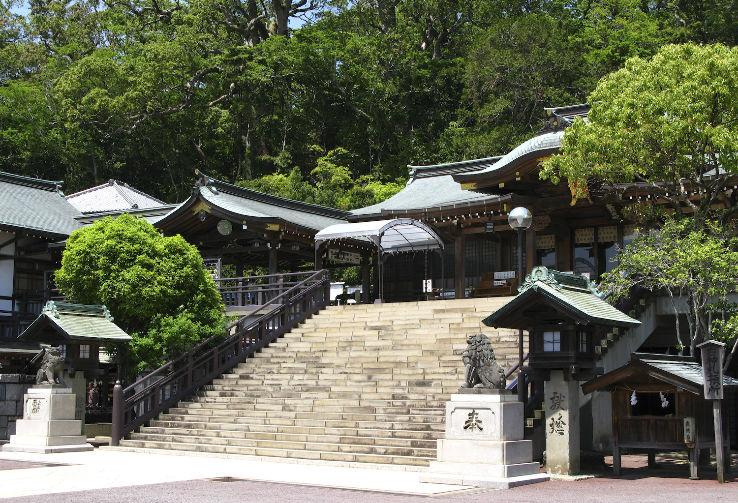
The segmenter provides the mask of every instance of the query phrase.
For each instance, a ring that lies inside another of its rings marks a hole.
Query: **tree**
[[[599,178],[612,185],[637,182],[643,184],[655,196],[669,204],[671,211],[678,215],[692,213],[700,219],[709,218],[714,206],[720,205],[725,209],[720,218],[727,219],[738,210],[738,195],[732,188],[738,169],[738,150],[735,145],[738,132],[738,50],[718,44],[702,46],[691,44],[665,46],[651,59],[633,58],[627,61],[625,67],[603,78],[588,99],[592,105],[588,123],[578,119],[564,134],[562,152],[544,163],[540,176],[556,183],[564,177],[570,181],[575,197],[585,197],[586,178]]]
[[[205,269],[198,251],[180,236],[163,237],[146,221],[126,214],[114,219],[108,217],[71,234],[63,254],[61,267],[55,274],[55,279],[62,293],[74,302],[85,304],[103,304],[107,306],[118,324],[132,336],[130,361],[138,371],[154,368],[222,329],[224,306],[211,278]]]
[[[672,303],[676,318],[676,346],[682,349],[689,346],[691,355],[695,354],[696,345],[717,335],[726,339],[725,328],[735,322],[730,315],[726,321],[713,324],[712,319],[716,311],[733,311],[735,306],[731,306],[727,299],[729,295],[738,292],[738,240],[735,236],[735,229],[724,227],[712,219],[701,223],[689,218],[678,220],[669,217],[661,229],[641,234],[619,255],[617,267],[605,276],[601,287],[610,292],[613,300],[627,296],[633,287],[640,287],[655,293],[667,293]],[[683,340],[679,322],[679,301],[686,302],[689,340]]]

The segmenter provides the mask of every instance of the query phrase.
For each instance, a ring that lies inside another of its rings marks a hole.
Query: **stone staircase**
[[[445,403],[464,381],[464,369],[460,358],[468,334],[482,332],[490,337],[499,363],[506,369],[517,363],[517,335],[516,331],[491,329],[480,323],[483,318],[510,299],[495,298],[330,307],[320,313],[198,392],[190,401],[180,403],[120,444],[129,448],[165,449],[339,461],[413,465],[425,465],[436,457],[436,441],[444,432]]]

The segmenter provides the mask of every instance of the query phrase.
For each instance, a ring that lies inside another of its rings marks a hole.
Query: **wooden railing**
[[[327,270],[304,273],[305,278],[295,283],[288,289],[264,303],[264,307],[275,306],[257,318],[244,317],[227,328],[225,334],[218,334],[204,341],[178,358],[169,362],[125,388],[116,382],[113,392],[112,445],[118,445],[120,439],[138,427],[193,393],[197,389],[230,369],[293,328],[310,316],[330,303],[330,285]]]
[[[312,275],[313,271],[303,272],[232,278],[220,278],[214,280],[227,309],[236,309],[242,307],[254,307],[263,306]]]

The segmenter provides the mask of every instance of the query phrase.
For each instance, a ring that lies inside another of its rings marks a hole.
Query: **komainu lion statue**
[[[506,383],[504,371],[496,361],[491,343],[486,335],[479,333],[470,335],[467,338],[468,345],[462,354],[462,359],[466,368],[465,382],[462,388],[477,388],[504,389]]]
[[[61,349],[57,347],[49,347],[44,350],[42,361],[36,375],[36,384],[42,384],[47,381],[50,384],[56,384],[58,379],[58,384],[65,385],[65,384],[61,376],[63,370],[65,358],[62,354]]]

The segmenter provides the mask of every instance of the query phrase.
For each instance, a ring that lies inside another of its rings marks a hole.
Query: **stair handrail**
[[[517,362],[506,372],[504,376],[506,380],[510,378],[510,377],[520,366],[523,362],[527,361],[530,355],[530,353],[525,353],[522,360]]]
[[[222,333],[211,336],[177,358],[166,363],[125,388],[117,381],[113,391],[113,408],[111,445],[118,445],[120,439],[133,430],[190,394],[199,387],[232,368],[330,303],[330,282],[327,270],[319,270],[263,305],[261,309],[271,305],[272,309],[255,319],[242,318],[225,328],[225,339]]]

